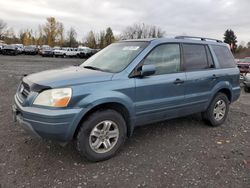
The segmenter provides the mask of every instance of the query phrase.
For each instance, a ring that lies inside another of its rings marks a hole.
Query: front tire
[[[84,121],[79,130],[77,135],[76,142],[76,146],[79,153],[90,161],[96,162],[106,160],[114,156],[119,150],[125,141],[126,137],[126,124],[124,119],[121,114],[113,110],[110,109],[98,111],[89,116],[86,121]]]
[[[227,117],[229,109],[229,100],[227,96],[223,93],[218,93],[214,98],[206,111],[202,113],[203,120],[210,125],[216,127],[214,126],[218,126],[224,123]]]
[[[244,90],[247,94],[248,93],[250,92],[250,88],[246,86],[244,86]]]

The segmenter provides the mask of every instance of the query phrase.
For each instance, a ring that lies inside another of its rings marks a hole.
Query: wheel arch
[[[220,82],[216,84],[212,90],[211,94],[212,94],[210,98],[209,103],[211,102],[216,95],[216,94],[220,92],[220,93],[224,93],[228,98],[229,101],[232,102],[233,93],[232,92],[233,89],[231,84],[229,83],[231,82],[225,81],[221,82]]]
[[[219,90],[218,89],[217,93],[222,93],[226,95],[230,103],[232,100],[232,93],[230,89],[226,88],[223,88]]]
[[[96,105],[89,108],[86,112],[81,118],[81,119],[78,124],[74,132],[73,139],[75,139],[80,128],[82,124],[89,116],[95,112],[100,110],[111,109],[116,111],[122,115],[126,123],[127,129],[127,136],[129,137],[132,135],[134,127],[133,123],[133,119],[131,114],[128,108],[123,104],[119,102],[103,102],[105,103],[97,104]]]

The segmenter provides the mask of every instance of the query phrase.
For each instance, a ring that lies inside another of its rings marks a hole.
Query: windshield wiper
[[[91,66],[83,66],[84,68],[89,69],[101,71],[103,71],[103,70],[97,67]]]

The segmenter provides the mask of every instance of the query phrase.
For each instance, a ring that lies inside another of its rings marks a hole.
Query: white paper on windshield
[[[126,46],[122,49],[125,50],[134,51],[139,49],[141,47],[137,46]]]

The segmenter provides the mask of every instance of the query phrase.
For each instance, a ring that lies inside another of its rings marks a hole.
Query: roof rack
[[[217,39],[208,38],[202,37],[186,36],[176,36],[175,39],[198,39],[202,41],[214,41],[220,43],[222,43],[222,41]]]

